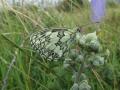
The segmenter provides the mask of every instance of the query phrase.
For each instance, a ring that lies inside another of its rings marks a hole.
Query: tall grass
[[[0,13],[0,88],[5,90],[69,90],[72,84],[72,80],[70,79],[72,74],[69,70],[64,70],[62,66],[62,62],[61,61],[57,62],[50,62],[42,60],[37,56],[33,53],[29,45],[29,41],[28,39],[30,34],[35,31],[42,30],[42,28],[50,28],[61,27],[72,28],[78,26],[83,25],[89,22],[89,13],[88,8],[76,9],[71,12],[58,11],[58,10],[52,8],[48,10],[39,9],[35,6],[19,7],[14,6],[16,7],[11,8],[5,5],[3,9]],[[110,56],[106,64],[107,65],[102,66],[100,69],[96,68],[93,70],[85,71],[88,75],[89,80],[91,87],[92,85],[92,90],[120,90],[120,85],[119,87],[120,81],[120,41],[119,43],[120,37],[119,38],[120,30],[120,6],[113,7],[115,8],[108,7],[107,13],[105,21],[101,24],[101,30],[102,30],[99,36],[101,39],[102,44],[103,44],[106,49],[106,47],[110,49]],[[90,32],[92,32],[94,28],[94,26],[89,26],[84,29]],[[13,63],[10,62],[13,61]]]

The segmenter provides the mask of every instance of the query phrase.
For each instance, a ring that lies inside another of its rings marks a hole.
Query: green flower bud
[[[96,66],[104,65],[104,57],[98,56],[96,56],[93,61],[93,65]]]
[[[82,62],[84,59],[83,55],[78,55],[76,59],[74,59],[78,62]]]
[[[94,62],[93,60],[93,65],[96,66],[100,66],[99,62],[100,61],[96,60]]]
[[[81,82],[80,81],[79,90],[90,90],[91,88],[90,84],[89,86],[87,80],[85,80]]]
[[[83,72],[80,77],[80,81],[87,80],[87,77]]]
[[[86,43],[92,41],[93,40],[97,40],[97,37],[96,32],[92,32],[94,33],[90,33],[85,36],[85,39]]]
[[[89,47],[94,51],[99,51],[100,47],[100,42],[99,44],[98,40],[93,40],[86,45]]]
[[[77,83],[74,83],[70,90],[79,90],[79,87]]]

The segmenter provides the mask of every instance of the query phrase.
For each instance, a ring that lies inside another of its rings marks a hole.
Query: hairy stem
[[[79,81],[79,79],[84,69],[84,63],[83,61],[76,75],[76,77],[74,83],[78,83]]]

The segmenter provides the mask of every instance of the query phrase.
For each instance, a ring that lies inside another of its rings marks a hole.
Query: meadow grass
[[[4,90],[69,90],[72,84],[71,76],[72,74],[69,70],[65,70],[62,65],[62,61],[56,62],[50,62],[42,60],[32,52],[32,51],[29,44],[29,35],[33,32],[40,30],[42,30],[42,28],[55,28],[59,27],[71,28],[87,24],[90,20],[89,16],[90,12],[89,12],[88,8],[84,8],[76,9],[73,11],[68,12],[60,11],[60,12],[57,10],[52,8],[48,10],[38,9],[37,7],[33,6],[21,8],[22,7],[17,7],[11,8],[7,6],[6,5],[0,13],[0,88]],[[120,6],[117,6],[113,7],[108,7],[107,12],[107,14],[105,20],[100,25],[101,31],[99,35],[99,37],[104,48],[108,48],[110,51],[110,56],[108,59],[107,63],[99,68],[96,68],[85,71],[89,77],[88,76],[89,82],[89,83],[92,87],[92,90],[120,90],[120,57],[120,35]],[[95,30],[95,28],[92,24],[91,26],[86,26],[84,30],[88,32],[91,32]],[[13,61],[13,63],[10,62]]]

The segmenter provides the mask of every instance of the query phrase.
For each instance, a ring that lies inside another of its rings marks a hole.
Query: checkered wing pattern
[[[70,45],[71,45],[74,38],[73,34],[67,30],[58,30],[54,29],[52,30],[48,30],[40,32],[33,33],[30,37],[30,40],[32,48],[43,58],[49,60],[57,60],[61,58],[62,57],[64,57],[64,54],[69,51]]]

